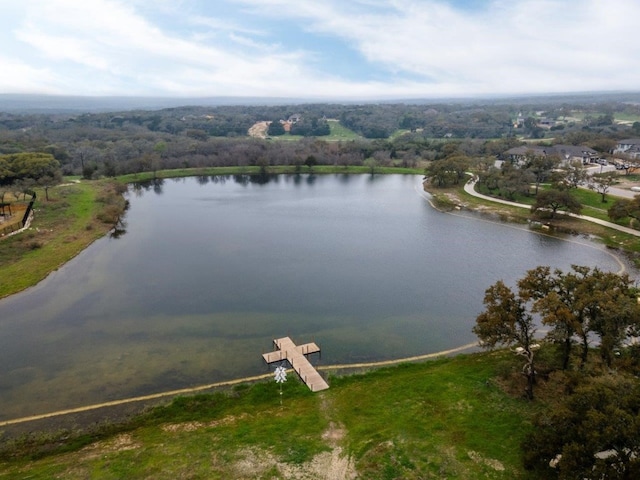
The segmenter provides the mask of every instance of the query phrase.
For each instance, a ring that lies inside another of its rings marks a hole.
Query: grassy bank
[[[298,381],[291,378],[284,385],[281,406],[278,388],[274,382],[240,386],[226,394],[209,394],[177,399],[167,406],[157,408],[101,436],[64,434],[65,439],[38,445],[20,441],[0,462],[0,479],[19,478],[317,478],[331,471],[357,473],[359,478],[375,479],[462,478],[522,478],[520,443],[529,428],[529,418],[539,406],[505,394],[495,381],[498,372],[515,371],[520,367],[509,354],[502,353],[468,355],[378,370],[364,374],[330,378],[331,388],[319,394],[312,394]],[[57,448],[59,453],[42,454]]]
[[[0,240],[0,299],[34,285],[80,252],[94,241],[107,233],[124,209],[124,200],[118,187],[112,182],[97,182],[73,183],[49,189],[49,201],[45,200],[44,191],[36,190],[38,200],[34,206],[34,219],[29,229],[21,233]]]
[[[445,211],[452,211],[456,209],[470,210],[486,214],[494,217],[501,221],[525,224],[531,224],[531,228],[540,228],[541,224],[531,223],[532,219],[529,209],[492,202],[472,196],[465,192],[463,184],[447,188],[429,188],[434,206]],[[632,235],[587,221],[559,214],[554,219],[544,219],[545,227],[544,233],[577,234],[586,235],[602,242],[606,246],[627,253],[636,264],[640,266],[640,237]],[[582,214],[609,221],[605,208],[613,204],[615,198],[609,195],[603,208],[600,194],[586,190],[580,190],[577,194],[584,207]],[[528,198],[528,202],[533,203],[532,199]]]
[[[116,179],[124,183],[147,181],[155,179],[218,175],[258,175],[262,172],[259,166],[247,166],[245,167],[218,167],[159,170],[155,172],[145,172],[121,176]],[[286,165],[288,166],[268,166],[265,171],[268,175],[285,174],[368,174],[372,173],[371,166],[333,166],[319,165],[314,167]],[[424,168],[410,168],[377,166],[372,170],[376,174],[424,174]]]

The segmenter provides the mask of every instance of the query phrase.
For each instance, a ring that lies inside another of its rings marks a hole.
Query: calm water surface
[[[420,176],[334,176],[279,176],[264,184],[231,177],[177,179],[130,192],[131,208],[127,215],[127,233],[118,239],[103,238],[36,287],[0,302],[0,420],[265,372],[260,353],[270,350],[272,338],[288,335],[298,342],[317,341],[323,348],[323,365],[394,358],[448,349],[476,340],[470,330],[482,306],[483,290],[500,278],[512,284],[529,269],[541,264],[568,269],[573,263],[617,271],[621,267],[614,257],[590,241],[569,236],[567,241],[476,218],[439,213],[420,193]]]

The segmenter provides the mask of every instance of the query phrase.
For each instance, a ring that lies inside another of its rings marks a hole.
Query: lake
[[[290,335],[297,343],[314,341],[322,346],[322,365],[407,357],[451,348],[476,340],[470,329],[481,311],[484,290],[500,278],[512,285],[529,269],[543,264],[568,270],[572,263],[619,271],[621,262],[599,245],[581,237],[556,238],[531,232],[524,226],[507,225],[470,214],[446,214],[433,209],[421,187],[421,177],[410,175],[290,175],[260,180],[244,176],[175,179],[130,189],[125,235],[100,239],[37,286],[0,302],[0,420],[264,373],[261,354],[271,349],[272,339]]]

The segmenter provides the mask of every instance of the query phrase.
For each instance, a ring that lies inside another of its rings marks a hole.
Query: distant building
[[[595,150],[585,146],[563,145],[546,146],[530,145],[525,145],[509,149],[503,154],[504,158],[510,160],[511,162],[519,164],[526,160],[527,156],[531,155],[538,156],[556,156],[560,159],[562,164],[569,164],[576,161],[580,161],[584,165],[592,163],[598,163],[601,155]]]
[[[601,157],[599,153],[593,149],[585,146],[563,145],[554,145],[552,148],[554,153],[560,157],[563,162],[569,164],[575,161],[581,161],[583,165],[594,163],[598,163]]]
[[[636,138],[629,139],[625,139],[618,141],[613,153],[616,154],[624,154],[633,159],[640,159],[640,139]]]

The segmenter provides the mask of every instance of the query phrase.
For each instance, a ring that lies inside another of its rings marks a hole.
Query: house
[[[563,145],[557,145],[546,147],[535,145],[527,145],[512,148],[504,152],[503,156],[512,162],[518,164],[522,163],[529,155],[540,156],[556,156],[560,159],[562,164],[569,164],[576,161],[580,161],[584,165],[592,163],[598,163],[600,156],[597,151],[585,146]]]
[[[548,117],[543,117],[537,120],[537,126],[544,129],[550,129],[555,126],[556,126],[557,122],[555,120],[547,118]]]
[[[510,149],[503,153],[504,158],[511,161],[512,163],[519,164],[523,163],[527,157],[531,155],[538,156],[547,156],[547,151],[550,147],[543,147],[535,145],[525,145],[523,146],[515,147]]]
[[[583,165],[594,163],[599,163],[600,158],[600,154],[595,150],[585,146],[563,145],[554,145],[553,148],[554,153],[560,157],[563,163],[568,164],[572,163],[576,161],[581,161]]]
[[[640,159],[640,138],[631,138],[627,139],[619,140],[613,152],[615,154],[623,154],[633,159]]]

